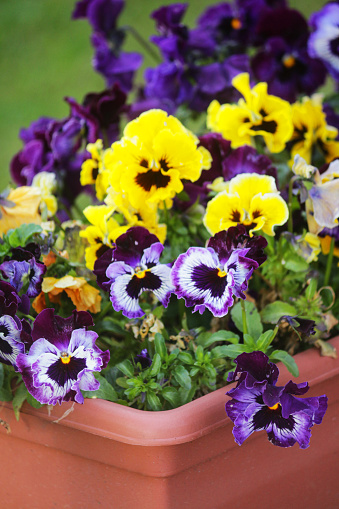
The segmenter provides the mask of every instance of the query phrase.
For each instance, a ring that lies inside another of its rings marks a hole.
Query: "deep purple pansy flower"
[[[109,39],[117,28],[117,20],[124,6],[124,0],[80,0],[75,6],[72,16],[73,19],[87,18],[95,31],[102,34]]]
[[[0,362],[6,364],[11,365],[17,370],[16,360],[19,353],[23,353],[25,350],[25,346],[21,339],[22,325],[20,321],[17,317],[13,317],[9,315],[2,315],[0,318]]]
[[[136,364],[140,364],[142,369],[145,369],[151,366],[152,364],[152,360],[147,350],[148,349],[143,349],[140,354],[136,355],[134,358],[135,365]]]
[[[334,79],[339,80],[339,4],[335,2],[330,2],[324,6],[321,10],[313,14],[310,18],[310,24],[314,31],[311,35],[308,42],[308,50],[311,57],[318,58],[322,60],[328,71]]]
[[[102,351],[94,344],[98,336],[94,331],[90,331],[86,328],[94,324],[90,313],[74,311],[72,317],[64,318],[54,315],[54,309],[45,309],[37,317],[34,323],[32,333],[33,343],[28,354],[20,353],[17,358],[17,366],[22,375],[25,384],[28,390],[36,400],[43,404],[53,405],[71,400],[82,404],[84,400],[81,390],[88,391],[93,391],[98,389],[100,385],[92,373],[97,372],[106,367],[109,360],[109,351]]]
[[[236,442],[240,445],[255,431],[266,430],[270,443],[282,447],[291,447],[297,442],[302,449],[308,448],[311,435],[311,429],[314,424],[320,424],[327,409],[327,397],[323,395],[319,397],[301,398],[295,397],[305,394],[309,388],[307,382],[298,384],[290,381],[283,387],[276,386],[279,371],[276,365],[269,362],[268,356],[259,351],[248,353],[243,353],[234,360],[237,365],[235,372],[230,374],[228,381],[237,381],[237,386],[226,393],[231,399],[226,404],[226,411],[228,416],[234,423],[233,433]]]
[[[257,33],[265,42],[263,48],[252,58],[252,69],[257,80],[267,82],[268,86],[268,92],[289,101],[294,102],[300,92],[309,95],[316,91],[324,82],[326,77],[326,70],[321,60],[310,57],[307,50],[307,43],[309,32],[307,23],[303,16],[296,10],[286,8],[268,11],[260,20],[257,29]]]
[[[117,311],[122,311],[124,316],[131,318],[143,317],[144,313],[139,304],[139,298],[143,291],[151,291],[166,308],[173,289],[170,277],[171,268],[166,265],[159,263],[159,259],[164,247],[155,235],[149,233],[148,230],[142,227],[132,227],[124,234],[119,237],[116,241],[116,247],[113,251],[112,256],[112,261],[106,271],[106,275],[109,279],[110,291],[110,297],[113,307]]]
[[[197,247],[190,247],[186,253],[179,255],[172,268],[172,280],[175,287],[175,293],[180,298],[184,298],[188,307],[194,306],[194,310],[203,313],[206,308],[210,310],[214,316],[220,317],[226,315],[229,307],[233,304],[233,297],[246,298],[243,292],[247,289],[249,279],[254,271],[265,259],[262,250],[268,243],[260,236],[251,238],[245,233],[244,228],[237,226],[225,231],[220,232],[210,239],[207,248]]]

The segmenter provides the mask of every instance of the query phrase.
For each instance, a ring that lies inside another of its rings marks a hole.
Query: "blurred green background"
[[[49,116],[61,118],[68,114],[68,107],[63,101],[63,96],[71,96],[80,102],[86,93],[104,90],[104,79],[91,68],[91,60],[93,52],[90,42],[91,27],[86,20],[71,21],[71,13],[76,2],[72,0],[0,0],[0,185],[0,191],[9,183],[9,163],[12,157],[22,146],[18,134],[21,127],[26,127],[34,120],[42,116]],[[148,17],[151,12],[162,5],[174,3],[170,0],[126,0],[126,5],[120,20],[120,25],[127,24],[132,25],[146,38],[155,33],[154,22]],[[206,7],[218,2],[209,0],[191,0],[184,21],[192,27],[196,19]],[[289,2],[290,6],[299,9],[306,17],[326,4],[326,0],[294,0]],[[125,49],[143,52],[138,43],[129,35]],[[146,56],[144,66],[155,66],[154,62]],[[137,79],[142,80],[142,72]]]

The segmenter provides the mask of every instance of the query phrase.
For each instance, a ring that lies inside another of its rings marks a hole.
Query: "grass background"
[[[63,96],[71,96],[80,102],[86,93],[104,90],[104,79],[91,68],[91,60],[93,52],[90,42],[91,26],[84,20],[71,21],[71,14],[75,4],[74,0],[0,0],[0,186],[0,192],[9,182],[9,164],[12,157],[22,146],[18,134],[21,127],[26,127],[34,120],[42,116],[62,118],[68,114],[68,107],[63,101]],[[154,21],[149,18],[151,12],[162,5],[174,3],[170,0],[126,0],[126,5],[120,20],[120,25],[127,24],[132,25],[146,38],[155,33]],[[184,21],[192,27],[196,19],[206,7],[218,2],[207,0],[191,0]],[[291,0],[290,6],[298,9],[308,18],[310,14],[324,6],[327,0]],[[129,34],[125,49],[143,52],[138,43]],[[155,66],[154,62],[146,56],[144,66]],[[142,72],[137,79],[142,80]]]

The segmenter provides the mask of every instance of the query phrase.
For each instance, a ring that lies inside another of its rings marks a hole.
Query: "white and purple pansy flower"
[[[116,249],[113,250],[112,257],[112,261],[107,268],[106,275],[109,280],[110,292],[110,297],[113,307],[117,311],[122,311],[123,315],[129,318],[137,318],[143,316],[144,312],[141,308],[139,302],[139,298],[144,291],[152,291],[156,298],[167,308],[171,293],[174,291],[170,276],[171,270],[169,266],[158,263],[163,247],[155,235],[149,233],[148,230],[142,227],[133,227],[116,240]]]
[[[71,400],[82,404],[84,400],[81,390],[88,391],[93,391],[98,389],[100,385],[92,373],[97,372],[106,367],[109,360],[109,351],[102,351],[94,344],[98,336],[95,332],[87,330],[87,327],[93,325],[93,320],[89,313],[82,311],[74,311],[72,317],[64,318],[54,315],[54,309],[45,309],[37,317],[34,323],[32,333],[33,343],[28,354],[20,353],[17,358],[17,365],[28,390],[35,399],[43,404],[53,405]]]
[[[226,315],[229,307],[233,305],[233,296],[245,299],[244,292],[247,288],[249,279],[254,271],[267,258],[263,253],[263,248],[268,244],[261,236],[250,238],[241,224],[226,231],[218,232],[208,243],[207,248],[197,247],[190,247],[186,253],[179,255],[172,268],[172,280],[175,287],[175,293],[180,298],[184,298],[188,307],[194,306],[194,311],[204,312],[207,307],[215,316],[220,317]]]
[[[303,398],[295,397],[305,394],[309,388],[307,382],[296,384],[291,381],[282,387],[275,386],[279,372],[277,367],[272,371],[272,364],[264,353],[258,351],[249,353],[243,353],[235,359],[237,366],[235,373],[229,377],[229,381],[238,380],[237,386],[226,393],[231,399],[226,404],[226,412],[228,416],[234,423],[233,434],[236,442],[240,445],[255,431],[266,431],[270,442],[274,445],[282,447],[291,447],[297,442],[302,449],[308,448],[311,435],[312,425],[321,423],[327,408],[327,397],[323,395],[319,397]]]
[[[17,317],[13,317],[9,315],[2,315],[0,318],[0,362],[6,364],[11,365],[17,370],[16,360],[19,353],[23,353],[25,350],[25,346],[21,339],[22,325],[20,321]]]

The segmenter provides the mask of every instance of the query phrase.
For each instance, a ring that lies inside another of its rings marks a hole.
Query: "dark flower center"
[[[335,56],[339,56],[339,37],[336,38],[330,41],[330,49],[333,55],[334,54]]]
[[[150,170],[144,173],[140,173],[135,177],[135,181],[137,185],[138,185],[147,192],[150,192],[154,185],[156,189],[168,187],[167,186],[171,179],[171,176],[163,175],[161,171],[156,171]]]
[[[4,334],[2,335],[7,336],[9,333],[10,332],[7,326],[3,324],[1,324],[0,327],[0,334]]]
[[[224,294],[227,283],[227,278],[223,274],[218,268],[211,268],[205,265],[201,265],[194,268],[192,272],[192,279],[194,282],[196,287],[201,290],[210,290],[212,297],[220,297]]]
[[[13,349],[11,345],[5,340],[2,338],[0,338],[0,353],[3,354],[11,355],[13,353]]]
[[[273,134],[276,132],[277,128],[277,124],[274,120],[268,121],[262,120],[262,122],[258,125],[253,126],[252,125],[251,130],[256,131],[264,131],[269,132]]]
[[[159,289],[161,285],[161,280],[158,276],[147,270],[145,271],[141,271],[133,276],[129,282],[126,288],[127,293],[131,299],[138,299],[140,294],[145,290],[149,290],[153,291]]]
[[[86,359],[73,357],[66,358],[68,362],[65,362],[65,358],[60,358],[50,366],[47,371],[47,375],[61,387],[62,387],[70,380],[76,380],[79,374],[82,370],[86,368]]]
[[[231,221],[238,223],[240,223],[241,217],[241,215],[239,211],[237,210],[233,210],[231,214]]]

